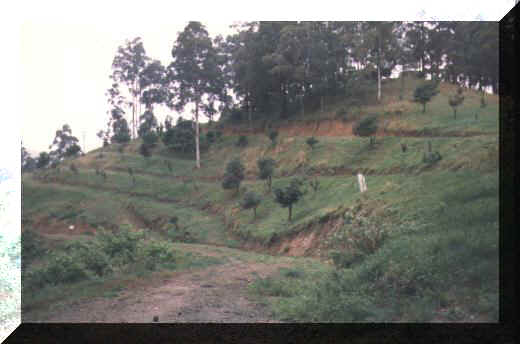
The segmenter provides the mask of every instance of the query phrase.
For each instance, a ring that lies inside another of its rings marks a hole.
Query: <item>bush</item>
[[[350,251],[332,251],[328,254],[333,261],[334,266],[337,268],[349,268],[352,264],[356,264],[364,259],[364,254],[358,251],[354,251],[348,250]]]
[[[244,173],[245,169],[239,159],[233,159],[227,164],[222,185],[223,189],[235,189],[237,193],[238,193],[241,182],[244,178]]]
[[[307,145],[312,149],[310,150],[314,149],[314,147],[319,141],[313,137],[311,137],[306,140]]]
[[[103,230],[98,236],[103,252],[108,255],[112,259],[116,258],[115,262],[120,265],[135,261],[139,241],[143,238],[143,232],[133,232],[126,228],[121,228],[118,233],[114,234]]]
[[[277,143],[276,142],[278,135],[279,135],[277,131],[270,131],[268,134],[268,136],[271,141],[273,145]]]
[[[242,208],[245,209],[253,209],[254,213],[254,217],[256,220],[256,209],[261,202],[262,200],[260,196],[253,191],[250,191],[245,194],[244,198],[241,203]]]
[[[244,147],[248,145],[248,138],[246,136],[242,135],[241,135],[238,140],[236,144],[236,146],[240,147]]]
[[[442,159],[442,158],[441,154],[437,151],[433,152],[425,152],[423,156],[423,163],[425,163],[429,165],[436,163]]]
[[[346,108],[344,107],[342,107],[336,111],[336,118],[341,118],[339,119],[347,120],[347,115],[348,113]]]
[[[74,242],[66,246],[66,251],[79,262],[84,265],[84,268],[91,271],[95,274],[99,276],[103,276],[112,271],[110,264],[110,260],[108,256],[104,253],[102,248],[98,241],[86,243],[78,242]]]
[[[144,260],[143,261],[146,268],[152,270],[156,269],[157,265],[162,264],[171,264],[175,263],[175,256],[174,252],[168,244],[163,242],[153,241],[146,245],[141,248],[141,254]]]
[[[51,256],[49,264],[41,272],[44,281],[48,284],[70,283],[85,279],[89,276],[88,275],[83,265],[73,255],[67,254],[57,254]]]
[[[206,134],[206,138],[208,143],[211,144],[215,143],[216,139],[216,132],[212,131],[208,131]]]
[[[353,127],[353,131],[354,135],[358,136],[365,137],[371,136],[375,134],[378,128],[377,122],[377,118],[374,116],[370,116],[361,119],[355,122]],[[371,145],[373,141],[371,138]]]
[[[272,183],[272,178],[276,164],[276,162],[271,158],[260,158],[257,160],[257,164],[259,171],[259,178],[266,181],[266,184],[270,192]]]

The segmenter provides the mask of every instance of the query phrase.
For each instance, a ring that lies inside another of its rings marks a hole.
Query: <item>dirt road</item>
[[[173,273],[169,278],[144,287],[126,289],[114,298],[98,297],[80,302],[72,302],[42,316],[41,312],[37,319],[31,319],[30,315],[24,317],[25,322],[85,322],[146,323],[153,322],[154,317],[158,317],[158,322],[230,322],[234,323],[255,322],[276,322],[268,310],[266,304],[256,302],[247,296],[247,287],[255,279],[266,276],[277,271],[281,267],[286,267],[290,265],[284,262],[275,264],[269,263],[246,262],[233,257],[228,257],[228,262],[222,265],[212,266],[201,270]],[[222,255],[213,252],[214,256]]]

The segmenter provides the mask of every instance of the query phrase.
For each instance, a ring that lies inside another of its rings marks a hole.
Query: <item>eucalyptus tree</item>
[[[215,101],[227,102],[225,83],[223,75],[223,64],[204,26],[199,22],[191,21],[178,36],[172,50],[173,61],[169,66],[170,81],[176,84],[177,98],[173,105],[177,111],[181,111],[190,103],[194,105],[195,129],[196,167],[200,169],[199,124],[199,114],[212,115],[215,110]]]
[[[53,142],[49,147],[50,151],[49,155],[52,162],[60,162],[63,158],[75,156],[82,151],[81,150],[78,144],[79,140],[74,136],[72,134],[71,128],[67,123],[61,127],[63,128],[57,130]]]
[[[377,101],[381,101],[381,80],[382,76],[389,76],[397,63],[398,57],[400,55],[399,46],[397,39],[397,31],[399,27],[399,22],[364,22],[365,32],[365,43],[368,47],[370,62],[375,65],[377,72]]]
[[[141,75],[149,59],[146,55],[144,47],[140,37],[138,37],[130,41],[126,41],[125,45],[119,46],[116,54],[113,60],[112,67],[113,72],[110,77],[114,82],[111,89],[115,91],[112,93],[109,89],[109,93],[117,95],[119,106],[127,106],[131,108],[132,114],[132,136],[137,138],[137,121],[141,112],[140,105],[140,98],[142,94],[142,90],[140,80]],[[119,91],[119,85],[124,85],[132,100],[126,100]]]

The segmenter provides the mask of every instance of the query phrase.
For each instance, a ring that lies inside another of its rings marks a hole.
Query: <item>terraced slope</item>
[[[41,234],[51,252],[59,252],[67,242],[94,240],[103,229],[116,229],[124,225],[144,230],[146,242],[168,242],[168,250],[179,251],[183,243],[190,243],[189,250],[210,257],[218,247],[226,252],[224,265],[199,266],[200,272],[184,272],[164,266],[149,276],[165,274],[179,277],[143,287],[143,294],[129,286],[117,301],[88,303],[90,295],[77,307],[51,314],[46,292],[27,291],[31,297],[25,306],[32,321],[45,320],[111,321],[94,315],[113,306],[124,314],[116,321],[146,321],[129,313],[155,314],[152,301],[139,305],[140,295],[173,295],[176,288],[184,288],[177,303],[166,306],[160,297],[156,299],[159,318],[169,321],[225,321],[353,321],[495,321],[498,313],[498,130],[497,99],[489,96],[487,108],[479,108],[479,95],[468,91],[464,105],[455,120],[446,101],[453,87],[442,85],[440,94],[422,114],[418,106],[392,98],[392,91],[381,105],[361,108],[345,119],[295,119],[288,123],[270,123],[282,133],[274,147],[262,130],[263,123],[256,123],[257,129],[248,133],[249,145],[241,149],[235,145],[239,135],[246,134],[246,126],[228,125],[222,128],[225,135],[202,156],[202,169],[195,169],[192,159],[173,154],[160,144],[148,159],[137,154],[139,142],[133,142],[121,155],[115,146],[97,150],[75,160],[79,173],[69,172],[67,161],[60,169],[23,175],[23,230]],[[287,221],[287,210],[278,206],[257,177],[256,159],[263,156],[273,157],[277,163],[273,188],[287,185],[293,177],[320,180],[317,192],[308,187],[304,198],[294,206],[292,223]],[[366,113],[380,113],[379,122],[386,128],[378,132],[375,146],[369,146],[368,139],[352,136],[352,121]],[[222,189],[221,182],[226,162],[238,156],[246,167],[246,178],[238,195]],[[238,275],[258,272],[248,283],[237,283],[230,295],[223,292],[226,286],[213,277],[227,272]],[[255,190],[263,197],[254,221],[252,211],[241,210],[240,201],[246,190]],[[129,274],[134,284],[147,273],[120,272],[97,281],[91,288],[93,294]],[[428,140],[443,159],[430,165],[422,160]],[[200,310],[189,314],[179,310],[187,295],[196,295],[208,302],[182,306]],[[218,285],[215,293],[199,293],[193,283],[193,273],[202,276],[199,284]],[[366,175],[368,191],[360,195],[355,175],[359,171]],[[87,281],[60,285],[76,298],[78,285]],[[239,303],[227,302],[219,312],[218,294],[229,301],[235,293]],[[304,141],[313,134],[320,142],[311,150]],[[248,261],[244,266],[234,258],[247,251]],[[268,265],[256,265],[252,262],[265,259],[265,254],[272,256]],[[235,313],[244,314],[246,308],[257,315],[250,320]],[[106,180],[95,173],[96,168],[108,171]],[[135,184],[128,173],[128,167],[134,170]],[[401,151],[401,143],[407,143],[407,152]],[[177,226],[170,220],[177,216]],[[167,160],[174,168],[168,171]],[[93,316],[82,317],[83,311]]]

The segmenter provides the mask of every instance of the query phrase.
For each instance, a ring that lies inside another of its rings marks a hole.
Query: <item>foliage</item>
[[[363,137],[371,136],[375,134],[378,128],[377,120],[377,116],[367,116],[355,122],[352,129],[354,134],[355,135]]]
[[[256,218],[256,209],[261,202],[262,200],[260,196],[258,194],[253,191],[250,191],[245,194],[243,199],[241,203],[242,208],[245,209],[253,209],[255,218]]]
[[[270,131],[268,135],[268,136],[271,141],[273,145],[276,144],[276,141],[278,137],[278,131]]]
[[[456,113],[458,105],[459,106],[463,103],[464,99],[464,97],[461,92],[459,92],[454,95],[449,97],[448,103],[452,107],[454,114],[455,119],[456,117]],[[461,88],[458,89],[461,90]]]
[[[225,173],[223,179],[222,185],[223,189],[235,189],[237,194],[241,183],[245,176],[244,173],[246,168],[242,164],[238,158],[232,160],[227,164]]]
[[[414,101],[423,105],[423,114],[426,110],[426,104],[431,101],[432,98],[439,93],[438,86],[438,82],[431,81],[423,84],[417,87],[414,92]]]
[[[56,131],[55,137],[52,144],[49,148],[51,150],[49,154],[51,161],[60,161],[64,158],[77,156],[81,150],[77,143],[78,143],[78,139],[72,135],[71,129],[69,125],[65,124],[62,128]]]
[[[259,177],[261,180],[265,180],[268,187],[269,191],[271,190],[272,181],[272,177],[274,173],[274,170],[276,166],[276,161],[271,158],[259,158],[257,161],[257,166],[259,170]]]
[[[314,149],[314,146],[319,142],[318,140],[313,137],[315,136],[311,137],[306,140],[306,144],[312,149],[310,150]]]
[[[433,151],[435,152],[426,152],[424,153],[422,161],[427,164],[430,165],[434,164],[442,159],[442,158],[441,154],[437,151]]]
[[[247,136],[241,135],[238,140],[236,144],[237,147],[244,147],[248,145],[248,141]]]
[[[303,182],[297,178],[293,178],[287,187],[283,188],[274,188],[275,201],[280,204],[281,208],[288,208],[289,214],[288,221],[290,222],[292,219],[292,209],[293,205],[301,199],[303,195],[303,192],[301,188],[303,186]]]
[[[168,68],[169,80],[177,90],[177,100],[173,105],[178,112],[185,108],[186,104],[193,103],[195,116],[196,140],[195,146],[196,154],[196,166],[200,169],[199,142],[199,111],[211,119],[215,112],[215,101],[226,103],[228,99],[224,89],[226,81],[221,70],[222,60],[208,33],[203,25],[199,22],[191,21],[178,36],[172,51],[173,61]]]
[[[192,120],[185,120],[180,117],[176,125],[176,126],[167,129],[162,139],[165,145],[171,150],[176,152],[187,153],[191,153],[195,152],[195,132],[194,128],[195,124]]]
[[[50,162],[50,158],[49,154],[45,152],[41,152],[37,160],[36,167],[40,169],[46,167]]]

